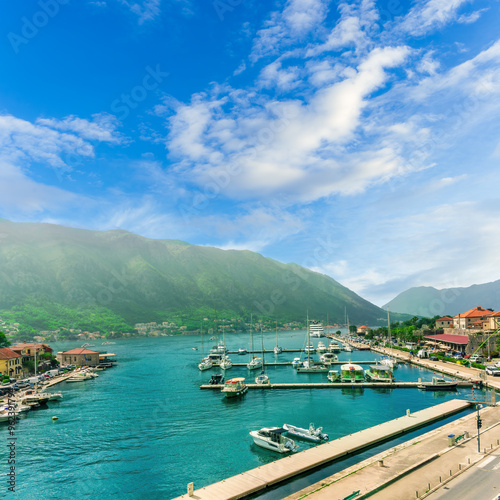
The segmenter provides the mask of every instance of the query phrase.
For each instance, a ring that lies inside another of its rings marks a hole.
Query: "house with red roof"
[[[76,348],[71,350],[63,352],[58,352],[56,357],[59,362],[61,366],[69,365],[84,366],[99,366],[99,352],[94,351],[84,348]]]
[[[453,327],[453,318],[448,316],[446,316],[436,320],[435,325],[435,329],[448,328]]]
[[[483,330],[497,330],[500,326],[500,312],[495,312],[486,318],[483,322]]]
[[[481,307],[476,307],[458,315],[453,318],[453,322],[454,328],[463,329],[482,329],[484,321],[492,315],[494,314],[493,311],[488,310]]]
[[[7,375],[10,377],[16,377],[21,374],[22,370],[22,356],[9,348],[0,348],[0,373],[3,375]]]
[[[371,328],[367,326],[364,325],[357,328],[357,333],[360,335],[364,335],[370,332],[371,332]]]

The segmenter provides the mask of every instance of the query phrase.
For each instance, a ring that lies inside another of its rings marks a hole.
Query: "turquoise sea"
[[[106,350],[117,354],[118,366],[103,372],[94,380],[77,383],[61,383],[50,390],[64,393],[63,401],[49,403],[49,408],[32,411],[18,422],[15,429],[15,456],[16,494],[9,493],[6,479],[0,487],[0,498],[51,499],[71,498],[168,499],[185,493],[187,483],[192,482],[198,488],[279,458],[272,452],[256,447],[248,434],[250,430],[286,423],[307,427],[310,422],[323,427],[331,440],[403,415],[409,409],[416,411],[452,398],[471,399],[473,390],[432,393],[411,389],[349,389],[250,390],[241,400],[227,400],[217,391],[198,389],[217,369],[201,372],[196,368],[200,358],[200,338],[195,336],[117,340],[116,345],[94,346],[96,350]],[[272,382],[326,381],[326,374],[298,374],[290,367],[269,367],[267,371]],[[396,379],[402,381],[430,380],[434,373],[409,365],[402,365],[395,372]],[[0,438],[5,442],[0,448],[0,470],[4,479],[9,470],[7,446],[11,441],[6,424],[0,424]],[[304,331],[279,332],[279,342],[282,347],[298,348],[304,345]],[[339,355],[340,360],[369,361],[379,357],[376,353],[356,351]],[[250,344],[246,334],[226,335],[226,344],[231,351]],[[248,371],[245,367],[232,367],[227,377],[242,376],[252,383],[257,373]],[[76,342],[52,343],[56,351],[79,347]],[[267,332],[264,336],[265,347],[270,350],[275,344],[275,334]],[[285,353],[276,357],[281,361],[290,360],[299,354]],[[248,356],[232,355],[233,361],[247,362]],[[475,391],[474,397],[482,400],[485,396]],[[265,361],[274,361],[274,354],[268,354]],[[300,441],[301,450],[311,446]]]

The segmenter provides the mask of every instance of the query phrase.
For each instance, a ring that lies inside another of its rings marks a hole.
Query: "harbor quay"
[[[435,406],[412,413],[408,409],[406,415],[317,446],[258,467],[178,497],[178,499],[187,500],[191,498],[198,500],[226,500],[244,498],[302,474],[312,471],[317,468],[351,454],[373,446],[394,437],[467,409],[472,403],[468,401],[453,399]],[[330,496],[323,498],[338,498]]]

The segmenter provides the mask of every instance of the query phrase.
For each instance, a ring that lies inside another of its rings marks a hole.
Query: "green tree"
[[[0,348],[2,348],[7,347],[11,345],[10,341],[8,340],[4,332],[0,331]]]

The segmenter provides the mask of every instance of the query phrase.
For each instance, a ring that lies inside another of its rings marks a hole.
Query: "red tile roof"
[[[442,335],[437,335],[425,336],[426,340],[427,339],[438,341],[442,341],[457,344],[468,344],[470,338],[466,335],[460,335],[440,334]]]
[[[3,360],[18,358],[22,357],[21,355],[15,352],[9,348],[0,348],[0,359]]]
[[[443,317],[439,319],[435,320],[438,321],[451,321],[453,318],[446,316],[444,317]]]
[[[493,312],[482,308],[483,307],[477,307],[460,314],[460,315],[455,316],[455,318],[461,317],[459,318],[465,318],[480,317],[489,316],[493,314]]]
[[[48,352],[52,352],[52,349],[46,344],[36,343],[30,342],[32,343],[19,343],[12,346],[10,348],[15,351],[22,351],[23,349],[29,347],[34,349],[36,345],[37,351],[42,348],[46,351]]]
[[[98,352],[89,350],[84,348],[77,348],[67,351],[61,353],[64,354],[75,355],[82,354],[99,354]]]

